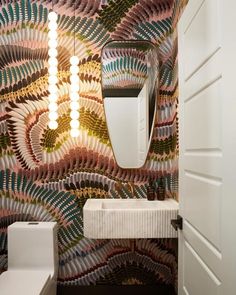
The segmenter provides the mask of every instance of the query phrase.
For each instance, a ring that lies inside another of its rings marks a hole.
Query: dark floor
[[[137,295],[176,295],[176,294],[172,286],[159,285],[151,286],[141,286],[138,285],[134,286],[58,286],[58,290],[57,295],[96,295],[131,295],[131,293]]]

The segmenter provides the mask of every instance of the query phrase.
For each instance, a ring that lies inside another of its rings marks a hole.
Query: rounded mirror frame
[[[114,40],[105,44],[101,53],[101,78],[103,102],[108,132],[114,156],[118,166],[124,169],[128,169],[141,168],[145,163],[149,151],[157,113],[157,102],[159,91],[159,65],[158,50],[156,45],[149,41],[143,40]]]

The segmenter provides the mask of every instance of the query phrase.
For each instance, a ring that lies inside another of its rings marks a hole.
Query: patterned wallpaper
[[[52,5],[50,0],[0,0],[0,272],[7,268],[7,226],[15,221],[37,220],[42,221],[57,221],[59,225],[59,245],[60,262],[58,284],[77,285],[108,284],[173,284],[177,275],[177,262],[173,240],[168,239],[156,240],[90,240],[83,237],[82,208],[87,198],[133,198],[127,182],[133,182],[136,198],[145,198],[147,185],[149,177],[164,177],[168,197],[177,198],[178,182],[178,131],[177,108],[178,99],[177,72],[177,43],[175,27],[181,10],[186,1],[175,0],[75,0],[76,15],[75,28],[73,23],[74,1],[54,0],[53,8],[59,15],[59,127],[55,130],[49,130],[47,126],[48,119],[47,98],[48,60],[47,49],[47,17]],[[145,166],[141,169],[124,170],[118,167],[114,160],[108,136],[104,115],[101,92],[100,55],[102,46],[107,42],[115,39],[141,39],[150,40],[159,47],[161,61],[160,96],[158,103],[158,114],[150,150]],[[75,29],[75,54],[80,58],[81,100],[80,116],[81,136],[75,139],[70,137],[69,128],[69,59],[73,52],[73,33]]]

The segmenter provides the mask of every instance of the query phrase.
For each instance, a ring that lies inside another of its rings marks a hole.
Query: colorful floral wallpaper
[[[59,265],[58,283],[66,285],[123,284],[174,284],[177,274],[177,260],[175,252],[175,241],[169,239],[155,240],[89,240],[83,236],[82,208],[87,198],[133,198],[128,182],[133,182],[136,198],[146,198],[147,183],[150,177],[164,177],[168,197],[177,198],[178,186],[178,122],[177,115],[178,93],[176,24],[180,13],[186,1],[162,0],[78,0],[72,1],[56,0],[52,2],[47,0],[0,0],[0,272],[7,269],[7,226],[15,221],[57,221],[59,226]],[[101,86],[100,57],[101,49],[106,42],[114,39],[119,40],[135,39],[150,40],[158,46],[161,61],[160,86],[160,96],[158,100],[158,111],[152,143],[146,164],[142,169],[124,170],[118,167],[114,160],[108,136],[102,103]],[[53,6],[53,10],[58,13],[59,37],[59,127],[55,130],[48,130],[47,87],[48,72],[47,35],[48,13]],[[69,98],[69,59],[73,52],[75,36],[75,54],[80,58],[80,78],[81,82],[80,97],[80,115],[81,135],[76,139],[70,137]],[[76,17],[74,26],[74,7]]]

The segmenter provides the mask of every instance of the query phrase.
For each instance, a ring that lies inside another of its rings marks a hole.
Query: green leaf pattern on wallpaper
[[[47,17],[52,5],[50,0],[0,0],[0,272],[7,268],[7,226],[15,221],[37,220],[42,221],[57,221],[59,225],[59,283],[80,285],[97,284],[153,284],[158,283],[173,284],[177,275],[177,264],[172,240],[136,240],[134,245],[130,240],[90,240],[83,237],[82,208],[87,198],[119,198],[121,193],[123,198],[133,198],[127,182],[134,182],[135,197],[141,198],[145,197],[149,177],[164,176],[168,197],[177,198],[178,169],[177,164],[178,144],[177,98],[178,94],[177,78],[177,45],[175,25],[182,6],[185,1],[159,0],[75,0],[76,13],[75,28],[73,21],[74,8],[73,1],[54,0],[54,10],[58,13],[59,89],[59,127],[55,130],[48,130],[47,86],[48,72]],[[159,47],[161,60],[160,97],[158,104],[158,114],[150,150],[145,166],[140,169],[124,170],[118,167],[114,160],[106,126],[101,95],[100,55],[102,46],[107,42],[116,39],[149,39]],[[75,54],[80,58],[81,101],[80,116],[81,136],[76,139],[70,137],[69,112],[69,59],[73,52],[73,43],[75,31]]]

